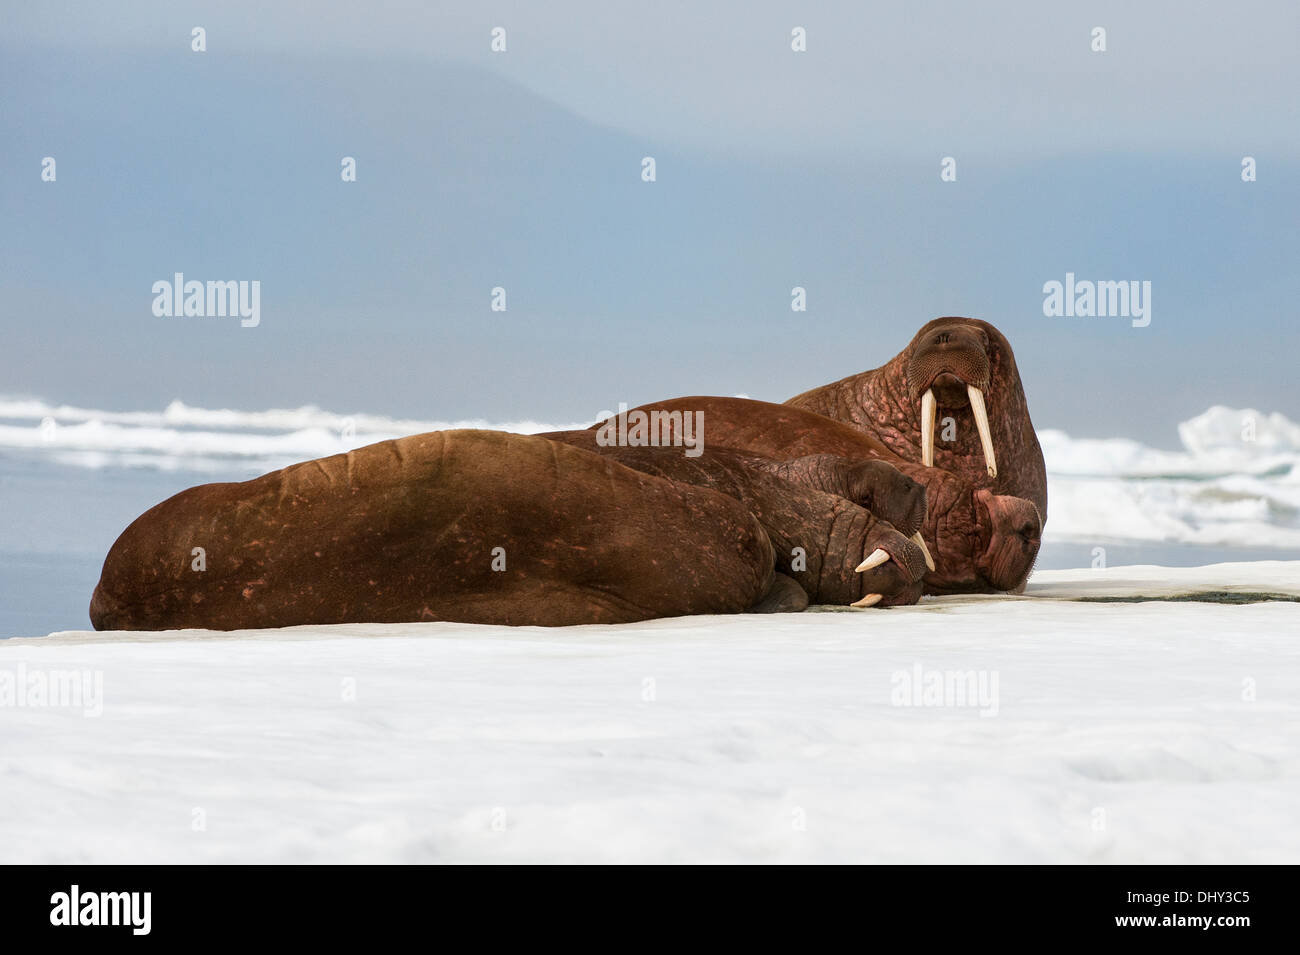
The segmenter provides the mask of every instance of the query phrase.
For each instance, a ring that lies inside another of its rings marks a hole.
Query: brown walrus
[[[812,599],[867,605],[916,601],[920,593],[921,553],[906,537],[851,500],[771,473],[744,455],[711,454],[703,463],[626,449],[621,456],[641,469],[563,442],[493,431],[447,431],[385,441],[338,455],[294,465],[246,482],[208,484],[186,490],[142,514],[114,542],[91,601],[90,616],[95,629],[259,628],[309,624],[435,620],[520,625],[615,623],[678,615],[800,609]],[[839,482],[850,493],[879,494],[883,485],[860,470],[823,463],[806,468],[809,481]],[[900,520],[916,507],[899,502]]]
[[[1041,523],[1033,501],[996,493],[955,473],[905,460],[870,434],[845,423],[797,407],[739,398],[693,396],[652,403],[624,412],[629,421],[648,421],[644,434],[663,446],[676,442],[681,423],[697,415],[704,426],[705,445],[711,449],[726,448],[784,461],[824,454],[853,461],[879,460],[926,488],[927,508],[921,536],[933,555],[934,568],[924,576],[924,593],[1006,592],[1021,589],[1032,569],[1041,539]],[[608,419],[578,433],[611,434],[619,432]]]
[[[924,325],[904,350],[882,366],[808,391],[789,399],[786,404],[844,422],[874,437],[901,458],[951,471],[975,486],[1034,502],[1042,525],[1047,517],[1047,487],[1045,466],[1010,343],[991,323],[971,318],[942,316]],[[952,418],[949,428],[941,425],[945,418]]]
[[[697,457],[685,456],[680,448],[604,446],[592,430],[552,433],[546,437],[587,449],[626,466],[672,481],[709,487],[741,502],[761,521],[774,545],[777,569],[797,582],[813,603],[891,606],[915,602],[920,598],[928,555],[923,546],[911,539],[921,528],[926,512],[926,489],[885,462],[851,460],[824,454],[779,461],[724,448],[709,448]]]

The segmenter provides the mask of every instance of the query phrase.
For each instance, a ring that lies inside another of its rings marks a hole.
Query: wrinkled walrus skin
[[[915,603],[919,599],[926,567],[922,550],[908,538],[919,527],[925,512],[925,489],[886,465],[820,456],[783,463],[726,449],[707,448],[700,457],[689,457],[674,447],[602,447],[593,431],[554,432],[553,439],[584,448],[623,465],[677,483],[710,487],[742,503],[762,524],[773,544],[778,571],[798,583],[812,604],[851,604],[875,593],[882,598],[871,605],[884,607]],[[856,567],[879,548],[892,559],[859,573]],[[863,497],[875,502],[877,514],[857,502]],[[880,509],[892,515],[901,527],[879,518]]]
[[[746,399],[711,396],[690,396],[642,405],[627,412],[659,413],[665,440],[676,434],[674,422],[697,413],[702,416],[707,449],[725,448],[788,462],[823,454],[854,461],[881,461],[926,488],[927,506],[921,533],[932,553],[937,568],[924,576],[924,594],[1009,592],[1024,586],[1037,555],[1041,528],[1032,501],[998,494],[947,471],[903,459],[873,436],[848,424],[796,407]],[[584,431],[594,435],[609,425],[600,421]]]
[[[447,431],[385,441],[342,454],[294,465],[246,482],[208,484],[185,490],[142,514],[111,547],[89,611],[95,629],[148,630],[198,628],[225,630],[316,624],[434,620],[515,625],[613,624],[677,615],[742,612],[764,600],[779,582],[772,544],[760,521],[737,500],[704,486],[670,482],[574,447],[536,437],[485,431]],[[494,548],[503,548],[506,570],[493,570]],[[195,548],[203,548],[204,569],[196,570]]]

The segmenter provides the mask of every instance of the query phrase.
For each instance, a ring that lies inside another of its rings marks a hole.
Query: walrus
[[[784,403],[843,422],[874,437],[901,458],[950,471],[975,486],[1035,503],[1041,526],[1047,518],[1047,487],[1045,466],[1010,343],[992,324],[971,317],[940,317],[924,325],[902,351],[884,365],[805,392]],[[940,440],[936,441],[936,424],[951,416],[953,426],[939,429]]]
[[[553,432],[547,437],[589,450],[631,468],[674,481],[713,488],[743,503],[766,529],[775,549],[777,568],[799,584],[812,603],[894,606],[918,601],[931,555],[917,536],[926,514],[926,489],[885,462],[873,460],[852,460],[824,454],[779,461],[725,448],[709,448],[699,457],[685,456],[679,448],[610,446],[602,444],[594,431]],[[867,569],[875,572],[872,578],[857,577]]]
[[[151,630],[197,628],[224,630],[315,624],[435,620],[516,625],[612,624],[671,616],[803,609],[810,599],[863,606],[914,602],[920,594],[923,554],[908,538],[848,498],[788,480],[741,454],[718,453],[688,465],[651,454],[604,455],[539,436],[463,430],[430,433],[381,442],[343,454],[297,464],[248,481],[202,485],[179,493],[139,516],[111,546],[89,610],[95,629]],[[851,467],[822,462],[797,471],[814,481],[838,482],[849,493],[880,493],[880,482]],[[916,509],[899,499],[900,521]]]
[[[678,429],[687,416],[702,415],[707,449],[723,448],[788,462],[822,454],[852,461],[882,460],[898,472],[926,488],[927,504],[921,536],[932,555],[934,566],[923,578],[923,593],[933,594],[1009,592],[1019,590],[1029,578],[1041,542],[1041,523],[1038,510],[1031,500],[996,493],[967,480],[964,476],[903,458],[870,434],[843,422],[790,405],[715,396],[691,396],[647,404],[623,413],[631,421],[647,421],[644,437],[665,446],[678,443]],[[577,433],[608,437],[620,432],[609,418]]]

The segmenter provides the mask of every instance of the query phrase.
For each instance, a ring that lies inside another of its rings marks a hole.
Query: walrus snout
[[[989,338],[984,330],[960,318],[941,324],[932,323],[918,334],[911,345],[907,368],[907,380],[912,397],[916,399],[929,389],[935,390],[945,406],[959,407],[965,403],[967,385],[986,390],[990,384]]]
[[[980,539],[987,542],[976,562],[976,569],[996,591],[1016,591],[1026,582],[1036,560],[1041,543],[1042,521],[1035,504],[1026,499],[1005,495],[996,495],[986,489],[979,489],[974,496],[977,512],[983,511],[980,522]]]

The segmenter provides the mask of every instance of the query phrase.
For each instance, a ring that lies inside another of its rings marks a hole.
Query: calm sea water
[[[89,629],[88,604],[106,553],[123,529],[138,515],[160,501],[196,483],[233,478],[206,474],[118,468],[93,469],[52,465],[24,456],[0,456],[0,637],[44,635],[54,630]]]

